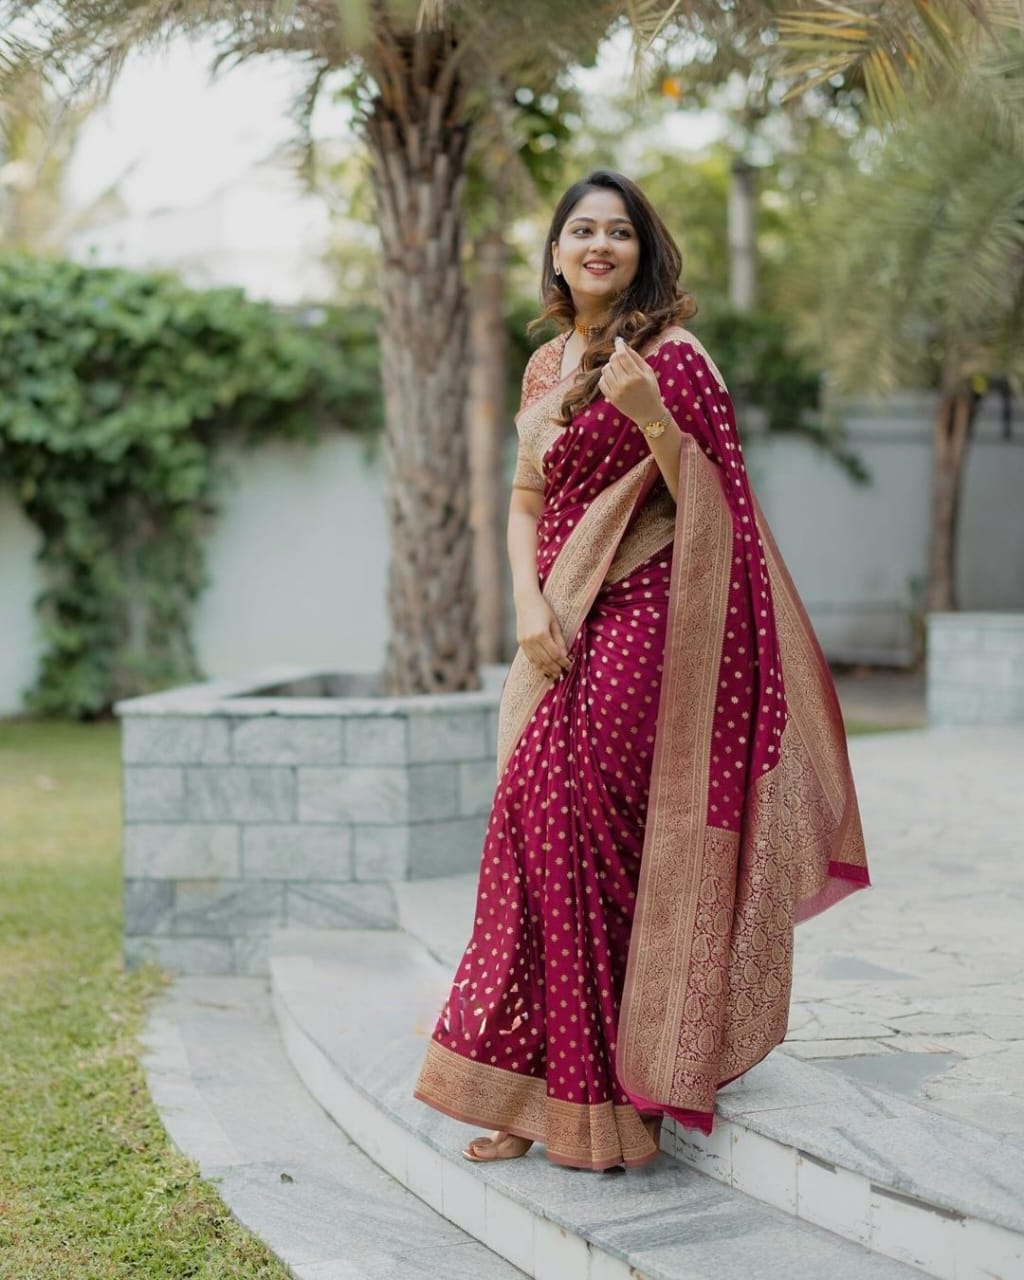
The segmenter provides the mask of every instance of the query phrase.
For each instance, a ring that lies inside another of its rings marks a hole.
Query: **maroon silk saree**
[[[716,368],[691,333],[674,327],[644,353],[684,434],[675,504],[637,426],[600,398],[562,429],[556,419],[567,384],[558,375],[565,338],[557,338],[534,353],[524,379],[516,484],[544,491],[544,511],[538,523],[538,575],[570,648],[570,672],[552,685],[518,652],[504,685],[499,718],[498,783],[484,844],[473,933],[436,1026],[415,1091],[421,1100],[458,1119],[539,1140],[554,1162],[592,1169],[643,1164],[658,1152],[642,1118],[666,1114],[709,1133],[717,1088],[748,1070],[784,1038],[788,1020],[794,925],[868,883],[866,857],[839,707],[827,666],[747,480],[730,399]]]

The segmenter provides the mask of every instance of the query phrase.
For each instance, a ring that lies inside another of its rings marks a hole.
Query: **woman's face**
[[[560,269],[571,291],[576,311],[595,315],[608,309],[615,297],[626,290],[635,278],[639,266],[640,243],[621,196],[613,190],[598,188],[585,194],[570,213],[552,250],[554,265]]]

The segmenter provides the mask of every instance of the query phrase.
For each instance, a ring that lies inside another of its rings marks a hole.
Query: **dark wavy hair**
[[[542,314],[531,323],[530,329],[553,321],[563,333],[574,325],[575,313],[570,288],[563,277],[555,273],[550,246],[559,239],[568,217],[586,194],[597,189],[612,190],[621,197],[639,240],[640,251],[637,272],[630,286],[615,299],[607,324],[597,340],[587,347],[581,362],[581,372],[568,391],[562,405],[560,420],[565,427],[573,416],[595,400],[601,371],[613,352],[616,337],[621,336],[628,345],[638,350],[667,326],[684,322],[697,312],[696,300],[678,283],[682,268],[682,256],[670,232],[638,185],[625,176],[610,170],[597,170],[568,188],[557,204],[545,242],[541,279]]]

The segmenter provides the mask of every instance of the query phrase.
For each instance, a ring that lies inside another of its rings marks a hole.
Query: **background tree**
[[[800,13],[785,26],[777,2],[738,7],[730,2],[658,0],[609,6],[601,0],[579,0],[571,6],[531,0],[482,6],[454,0],[292,0],[283,4],[253,5],[234,0],[183,0],[171,7],[161,0],[0,0],[0,64],[47,66],[74,84],[103,82],[132,49],[178,34],[210,34],[225,61],[286,53],[309,68],[309,101],[332,71],[344,67],[356,71],[360,129],[369,149],[381,240],[381,338],[392,555],[389,579],[390,637],[382,684],[391,692],[415,692],[473,687],[477,679],[469,520],[468,450],[462,426],[469,352],[469,307],[463,270],[464,228],[461,206],[470,134],[487,108],[487,88],[529,57],[533,66],[557,69],[590,59],[608,28],[627,15],[639,37],[654,35],[661,41],[735,19],[734,10],[744,9],[746,31],[761,26],[760,40],[770,44],[780,30],[806,60],[795,68],[807,84],[822,83],[845,67],[860,66],[872,101],[892,105],[904,74],[952,65],[967,35],[1009,9],[1010,0],[894,0],[893,4],[793,5]],[[844,46],[829,56],[828,41]]]
[[[833,191],[822,209],[816,236],[822,288],[825,349],[840,388],[875,391],[925,384],[939,391],[933,422],[932,509],[927,604],[930,611],[955,609],[957,531],[964,470],[976,412],[988,393],[1019,394],[1024,384],[1024,151],[1019,144],[1024,134],[1007,114],[994,111],[988,84],[976,94],[975,81],[997,74],[1008,97],[1024,103],[1024,43],[1013,50],[984,56],[966,82],[951,83],[943,103],[923,102],[861,164],[855,182]]]
[[[46,63],[73,83],[100,83],[114,73],[129,51],[180,34],[209,34],[224,61],[288,53],[308,66],[310,103],[332,70],[354,70],[359,129],[368,147],[381,243],[381,349],[391,553],[388,589],[390,633],[381,686],[394,694],[472,688],[478,681],[469,503],[468,449],[463,424],[469,364],[469,304],[463,268],[464,232],[462,197],[471,132],[488,107],[487,89],[529,58],[536,71],[548,66],[552,76],[569,61],[590,58],[615,12],[597,0],[558,7],[532,0],[490,6],[458,5],[423,13],[415,0],[294,0],[291,4],[248,5],[232,0],[187,0],[168,8],[161,0],[0,0],[0,28],[6,32],[2,57],[21,65]]]
[[[72,104],[59,103],[38,68],[25,67],[5,81],[0,96],[0,247],[49,254],[61,251],[69,236],[91,224],[94,218],[118,204],[118,182],[113,183],[83,209],[70,212],[62,192],[67,169],[82,126],[94,105],[88,98]]]
[[[740,84],[740,125],[762,137],[784,119],[792,141],[784,165],[811,194],[804,234],[789,239],[788,316],[825,322],[817,343],[839,389],[860,392],[923,384],[939,390],[934,423],[933,476],[927,608],[954,609],[957,520],[967,448],[980,399],[994,387],[1007,394],[1021,386],[1024,331],[1021,284],[1024,267],[1024,89],[1020,39],[1024,13],[1012,0],[899,0],[887,5],[855,0],[851,4],[756,5],[772,21],[751,40],[750,9],[728,5],[689,6],[685,20],[697,39],[696,54],[681,77],[698,99],[720,88],[717,66],[728,66],[730,80]]]

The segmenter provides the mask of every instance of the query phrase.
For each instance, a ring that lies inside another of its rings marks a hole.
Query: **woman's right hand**
[[[539,590],[525,599],[516,599],[517,640],[528,660],[550,679],[556,679],[568,671],[571,665],[566,645],[557,619],[551,607]]]

